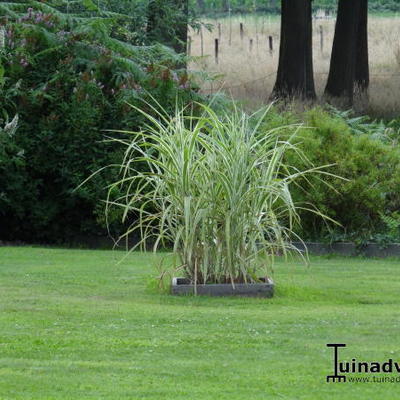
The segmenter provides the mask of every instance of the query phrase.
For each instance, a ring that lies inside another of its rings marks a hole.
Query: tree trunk
[[[229,2],[229,0],[222,0],[222,11],[224,12],[228,12],[230,7]]]
[[[339,0],[338,11],[329,74],[325,93],[328,97],[341,98],[348,104],[352,106],[356,84],[363,91],[367,90],[369,83],[368,46],[367,30],[368,8],[368,0]]]
[[[281,36],[279,62],[277,77],[272,96],[274,98],[300,97],[304,99],[312,99],[316,97],[315,90],[313,72],[312,49],[312,13],[311,0],[282,0],[281,7]]]
[[[359,27],[357,45],[357,55],[355,77],[355,82],[358,87],[361,91],[366,91],[369,86],[369,65],[368,42],[368,0],[361,0],[361,5]]]

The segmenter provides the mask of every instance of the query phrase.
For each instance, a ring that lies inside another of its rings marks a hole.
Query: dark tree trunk
[[[364,91],[368,88],[369,82],[368,49],[367,27],[368,11],[368,0],[339,0],[338,11],[328,80],[325,93],[328,97],[341,98],[349,105],[353,104],[354,93],[357,86]]]
[[[369,64],[368,41],[368,0],[361,0],[361,5],[359,27],[357,45],[357,55],[355,75],[355,82],[358,87],[362,91],[368,90],[369,84]]]
[[[316,97],[315,90],[313,72],[312,49],[312,13],[311,0],[282,0],[281,7],[282,11],[281,22],[281,36],[279,62],[277,77],[272,96],[274,98],[298,97],[312,99]]]
[[[228,12],[230,7],[229,4],[229,0],[222,0],[222,11],[227,12]]]

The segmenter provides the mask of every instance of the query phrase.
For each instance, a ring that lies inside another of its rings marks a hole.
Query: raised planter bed
[[[197,295],[214,296],[231,296],[254,297],[262,297],[269,298],[273,296],[274,292],[274,282],[269,278],[262,278],[263,282],[246,284],[235,284],[234,288],[231,284],[204,284],[197,285]],[[195,292],[195,287],[188,279],[182,278],[173,278],[172,282],[171,291],[173,295],[193,295]]]

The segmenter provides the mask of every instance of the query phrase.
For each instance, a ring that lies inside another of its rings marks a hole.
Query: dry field
[[[202,87],[205,93],[215,92],[222,88],[226,92],[235,98],[246,100],[251,106],[265,104],[268,100],[275,81],[279,52],[279,41],[280,21],[278,17],[250,16],[226,18],[218,20],[209,20],[204,22],[214,24],[211,32],[203,28],[201,33],[190,31],[191,40],[190,51],[192,56],[200,56],[191,63],[190,68],[209,72],[219,77],[214,81],[204,83]],[[370,16],[369,23],[370,69],[371,75],[369,108],[361,110],[372,115],[392,117],[400,114],[400,17],[386,17]],[[318,96],[323,93],[328,71],[334,31],[335,19],[314,19],[314,62],[315,80]],[[215,38],[219,38],[219,49],[218,64],[215,58]],[[269,51],[269,35],[273,38],[273,52]],[[240,22],[244,27],[244,34],[242,39],[240,33]],[[321,28],[323,33],[323,44],[321,47]]]

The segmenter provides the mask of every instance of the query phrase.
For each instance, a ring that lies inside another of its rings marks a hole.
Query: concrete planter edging
[[[269,278],[265,278],[263,283],[235,284],[235,288],[230,284],[204,284],[197,285],[197,295],[214,296],[231,296],[254,297],[262,297],[269,298],[273,296],[274,292],[274,282]],[[173,278],[171,288],[171,293],[174,295],[192,295],[195,293],[195,289],[194,285],[190,283],[188,279],[182,278]]]

